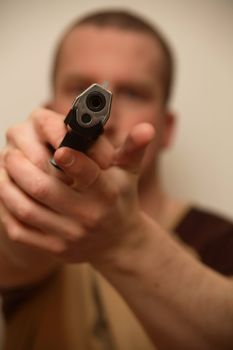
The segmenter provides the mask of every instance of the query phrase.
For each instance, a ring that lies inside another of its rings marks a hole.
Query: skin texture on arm
[[[141,162],[145,148],[154,136],[153,128],[147,124],[141,124],[134,127],[121,147],[116,150],[103,136],[97,142],[88,156],[67,148],[57,150],[54,157],[57,163],[72,182],[68,183],[38,168],[25,157],[22,152],[12,149],[5,153],[5,168],[10,178],[2,181],[0,187],[1,198],[4,208],[2,215],[4,224],[9,236],[15,240],[44,250],[53,256],[67,262],[89,262],[110,281],[129,304],[157,346],[162,349],[214,349],[231,349],[233,341],[232,329],[233,319],[233,285],[231,281],[221,276],[199,263],[170,237],[169,233],[165,231],[140,208],[137,187]],[[42,118],[35,117],[35,124],[43,144],[49,143],[55,147],[59,144],[61,133],[61,122],[55,123],[46,112],[46,129]],[[22,203],[20,210],[14,203]],[[102,148],[105,156],[101,161]],[[50,126],[55,132],[51,133]]]
[[[156,346],[160,349],[231,349],[233,341],[232,336],[233,312],[233,284],[231,280],[224,277],[203,265],[174,241],[170,235],[149,218],[145,217],[145,226],[139,229],[147,236],[144,243],[117,259],[114,264],[101,264],[96,267],[121,294],[140,320]]]

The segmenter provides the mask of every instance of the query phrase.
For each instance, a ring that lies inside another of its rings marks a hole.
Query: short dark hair
[[[174,58],[172,50],[168,42],[158,28],[148,22],[137,15],[133,13],[123,10],[114,10],[104,10],[97,12],[92,13],[78,19],[74,21],[65,33],[65,34],[58,44],[55,54],[53,63],[52,74],[52,80],[53,84],[55,83],[59,59],[62,50],[62,46],[68,34],[78,27],[82,25],[91,24],[101,28],[110,27],[135,31],[151,35],[156,41],[159,45],[161,49],[163,56],[163,75],[162,79],[164,91],[164,99],[166,104],[170,97],[173,85],[174,75]]]

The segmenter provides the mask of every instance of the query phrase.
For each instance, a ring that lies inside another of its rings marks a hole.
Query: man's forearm
[[[131,307],[159,349],[201,349],[205,350],[212,349],[232,349],[233,341],[233,284],[231,280],[225,278],[206,267],[199,262],[165,232],[150,220],[146,218],[146,223],[144,227],[146,240],[141,246],[123,255],[119,254],[116,264],[98,266],[99,270],[120,293]]]
[[[5,233],[3,228],[0,223],[0,288],[11,288],[27,284],[34,283],[38,282],[44,278],[50,273],[58,266],[58,262],[52,257],[43,252],[38,249],[15,242],[10,240]]]

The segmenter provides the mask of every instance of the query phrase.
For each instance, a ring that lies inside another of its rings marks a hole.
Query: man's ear
[[[173,138],[175,134],[176,120],[176,118],[175,114],[171,111],[166,111],[166,112],[163,117],[164,118],[163,129],[163,134],[161,140],[161,144],[160,142],[161,149],[165,149],[171,146],[172,142],[173,142]]]

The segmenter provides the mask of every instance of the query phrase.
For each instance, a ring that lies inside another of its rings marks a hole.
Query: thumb
[[[145,151],[150,142],[154,139],[155,133],[155,128],[150,124],[146,123],[136,124],[126,139],[124,143],[117,151],[115,155],[114,161],[114,165],[120,166],[120,167],[128,170],[134,173],[138,173],[140,169],[141,162]]]

